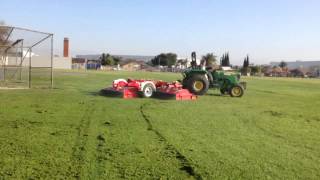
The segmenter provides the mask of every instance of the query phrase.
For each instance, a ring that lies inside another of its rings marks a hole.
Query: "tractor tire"
[[[155,91],[155,90],[152,84],[150,83],[149,83],[145,85],[142,91],[142,97],[147,98],[148,98],[152,97]]]
[[[242,97],[244,93],[244,88],[240,85],[236,85],[234,86],[229,90],[229,94],[233,97]]]
[[[207,78],[203,75],[194,75],[188,79],[187,88],[190,92],[196,95],[202,95],[206,94],[209,88],[209,82]]]

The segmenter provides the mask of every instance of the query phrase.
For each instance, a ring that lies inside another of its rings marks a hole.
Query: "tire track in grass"
[[[106,138],[104,134],[102,133],[98,135],[96,139],[97,140],[97,144],[96,151],[97,153],[95,161],[96,163],[96,167],[94,175],[94,179],[102,179],[106,172],[105,171],[106,162],[109,160],[111,160],[110,158],[112,155],[109,148],[106,145]]]
[[[191,163],[178,149],[168,142],[168,141],[159,131],[154,128],[151,122],[149,117],[146,115],[144,110],[146,106],[150,105],[150,103],[145,103],[140,106],[140,112],[143,118],[146,122],[148,126],[148,130],[154,132],[160,141],[164,143],[166,147],[166,149],[174,154],[175,154],[175,158],[179,161],[181,166],[180,170],[185,172],[191,176],[198,180],[202,180],[203,179],[201,175],[197,172],[195,170]]]
[[[99,178],[100,180],[104,173],[105,163],[107,161],[109,153],[105,152],[105,138],[103,134],[99,134],[96,139],[97,139],[98,143],[97,142],[96,152],[97,150],[96,164],[97,167],[96,168],[95,179],[97,175],[98,176],[98,180]]]
[[[73,174],[74,178],[78,179],[82,179],[81,176],[84,168],[85,160],[86,147],[88,139],[88,132],[90,127],[92,114],[94,111],[93,104],[91,103],[87,106],[84,114],[80,120],[79,125],[77,128],[77,135],[75,140],[75,144],[72,148],[72,152],[71,161],[72,166],[71,169],[75,168],[75,174]]]

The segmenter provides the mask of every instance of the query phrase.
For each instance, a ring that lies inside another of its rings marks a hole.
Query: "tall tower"
[[[63,57],[69,57],[69,39],[68,38],[64,38],[64,46]]]

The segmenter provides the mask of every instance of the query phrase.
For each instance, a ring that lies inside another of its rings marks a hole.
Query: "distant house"
[[[290,70],[290,76],[295,77],[307,77],[308,71],[306,69],[302,68],[298,68]]]
[[[87,59],[83,58],[72,58],[72,69],[86,69],[86,65]]]
[[[124,61],[120,63],[121,69],[128,71],[136,71],[140,70],[144,67],[145,63],[146,62],[140,61],[130,60],[128,61]]]
[[[96,70],[101,68],[101,62],[98,60],[90,60],[83,58],[72,58],[72,69],[96,69]]]
[[[101,68],[101,61],[99,60],[87,60],[86,67],[86,69],[93,69],[97,70]]]
[[[314,70],[307,73],[308,77],[319,78],[320,78],[320,69],[316,69],[318,70]]]
[[[263,66],[262,68],[262,72],[264,76],[275,77],[288,77],[290,74],[289,70],[287,69],[289,68],[281,68],[277,66],[272,67],[270,66]]]

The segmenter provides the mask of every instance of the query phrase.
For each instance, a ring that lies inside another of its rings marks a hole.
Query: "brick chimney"
[[[69,57],[69,39],[68,38],[64,38],[64,44],[63,57]]]

